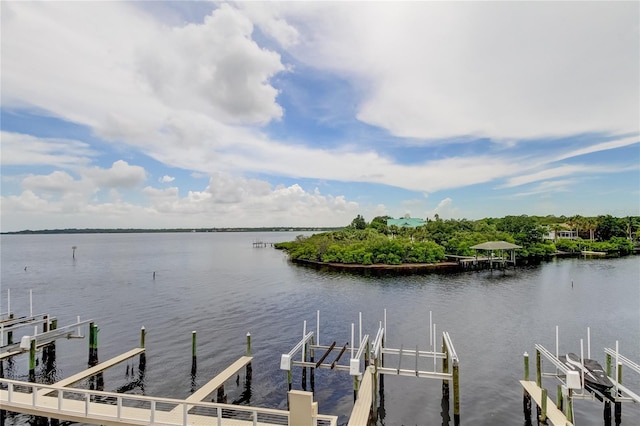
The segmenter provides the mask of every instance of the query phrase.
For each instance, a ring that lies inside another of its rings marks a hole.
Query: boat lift
[[[385,342],[387,335],[387,314],[385,308],[383,321],[380,321],[372,345],[369,340],[370,334],[363,334],[362,325],[362,312],[359,313],[359,324],[358,339],[355,338],[355,323],[351,324],[351,346],[348,342],[340,347],[335,340],[329,345],[320,345],[320,310],[316,314],[316,331],[307,331],[307,321],[303,322],[302,339],[287,353],[281,355],[280,370],[286,370],[289,390],[292,388],[292,367],[302,367],[302,386],[306,391],[306,369],[310,367],[312,392],[314,388],[314,369],[321,368],[348,372],[354,379],[354,400],[357,404],[363,391],[368,403],[376,414],[377,401],[375,396],[379,387],[381,394],[383,390],[383,375],[409,376],[442,380],[443,398],[449,398],[449,380],[453,380],[454,394],[454,422],[459,425],[459,360],[448,332],[442,332],[442,351],[438,350],[438,339],[431,311],[429,315],[429,350],[419,350],[417,345],[412,349],[405,349],[403,344],[399,349],[386,347]],[[332,362],[327,361],[333,350],[341,348]],[[347,363],[340,363],[346,351],[350,349],[350,356]],[[424,368],[424,360],[433,359],[433,368]],[[397,363],[393,367],[389,365],[389,357],[397,357]],[[316,350],[324,351],[316,363],[314,358]],[[403,367],[403,361],[411,357],[413,368],[409,368],[406,361]],[[362,411],[355,406],[350,420],[354,420],[354,413]],[[371,374],[372,380],[363,381],[365,374]],[[367,383],[368,389],[359,389],[361,384]],[[349,421],[349,425],[361,423]],[[300,351],[300,360],[295,359]]]
[[[555,350],[555,355],[540,344],[535,344],[536,354],[536,382],[529,381],[528,353],[524,354],[525,371],[524,380],[520,381],[524,389],[525,421],[530,422],[530,398],[533,397],[539,408],[540,421],[548,418],[554,424],[571,425],[574,420],[573,400],[579,399],[604,401],[604,412],[605,424],[610,424],[611,415],[610,404],[615,403],[615,414],[617,421],[621,418],[621,403],[626,402],[640,403],[640,395],[626,387],[622,385],[622,366],[625,365],[640,374],[640,365],[628,359],[620,354],[618,341],[616,341],[616,349],[605,348],[606,360],[606,376],[614,386],[607,389],[599,389],[585,380],[585,360],[591,360],[590,328],[587,328],[587,354],[585,359],[584,348],[584,340],[580,338],[580,362],[575,364],[579,371],[573,369],[563,362],[559,353],[559,329],[556,325]],[[542,387],[542,377],[553,377],[560,383],[557,387],[556,404],[547,395],[547,389]],[[542,363],[543,356],[555,366],[555,372],[543,372]],[[615,377],[612,377],[612,361],[615,357]]]

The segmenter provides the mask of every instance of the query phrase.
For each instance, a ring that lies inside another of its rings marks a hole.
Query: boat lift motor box
[[[30,344],[32,337],[30,336],[24,336],[21,338],[20,347],[23,350],[29,350],[30,348]]]
[[[567,388],[572,389],[582,389],[581,378],[579,372],[575,371],[568,371],[566,377],[566,382]]]

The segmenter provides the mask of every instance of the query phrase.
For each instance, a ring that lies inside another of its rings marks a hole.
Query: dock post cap
[[[141,330],[145,330],[145,326],[143,326],[142,325]]]
[[[251,333],[249,332],[248,331],[246,335],[247,337],[251,336]]]
[[[525,351],[523,355],[523,356],[528,357],[529,356],[527,352]]]
[[[192,334],[196,334],[196,333],[195,329],[193,332],[192,330]]]

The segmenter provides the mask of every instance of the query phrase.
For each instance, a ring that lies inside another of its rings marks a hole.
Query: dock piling
[[[251,356],[251,333],[247,331],[246,338],[246,356]],[[250,382],[252,378],[252,366],[251,362],[249,362],[246,367],[245,372],[246,370],[246,379],[249,383]]]
[[[35,382],[35,378],[36,356],[36,342],[34,337],[30,340],[29,363],[29,374],[28,372],[30,382]]]
[[[89,325],[89,356],[88,363],[90,367],[95,366],[98,362],[98,345],[97,340],[98,328],[93,321]]]
[[[142,351],[139,357],[139,370],[143,375],[146,367],[146,351]],[[146,330],[144,326],[141,327],[140,340],[140,347],[145,349]]]
[[[459,383],[459,367],[458,362],[455,358],[453,361],[453,388],[454,410],[453,408],[454,414],[454,425],[457,426],[460,424],[460,406]]]
[[[614,415],[616,425],[621,425],[622,408],[622,404],[619,400],[614,403]],[[622,363],[618,362],[616,370],[617,372],[617,383],[622,385]],[[616,391],[616,397],[621,395],[619,391]]]
[[[191,376],[195,376],[197,372],[197,363],[196,342],[196,331],[192,331],[192,357]]]
[[[547,422],[547,390],[546,388],[542,388],[541,405],[541,413],[539,417],[539,420],[541,424],[546,424]]]
[[[531,424],[531,396],[525,388],[523,391],[523,409],[525,421],[526,424],[529,425]],[[527,352],[525,352],[523,357],[524,359],[524,380],[529,382],[529,356]]]

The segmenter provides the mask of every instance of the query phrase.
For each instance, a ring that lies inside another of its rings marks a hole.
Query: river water
[[[141,325],[146,328],[147,367],[143,386],[136,386],[129,392],[182,399],[245,353],[246,332],[252,334],[253,374],[250,405],[286,409],[286,372],[279,370],[281,354],[289,352],[301,337],[303,320],[307,320],[309,330],[315,330],[316,310],[320,310],[321,344],[349,342],[352,322],[358,335],[358,313],[362,311],[363,333],[374,334],[387,309],[387,347],[429,350],[429,316],[431,311],[438,334],[448,330],[460,360],[461,425],[523,425],[522,400],[523,352],[531,354],[531,378],[535,380],[535,343],[555,352],[555,329],[559,326],[560,353],[573,352],[580,354],[580,338],[584,339],[586,356],[587,326],[591,335],[591,356],[604,364],[604,348],[619,345],[622,355],[640,363],[640,260],[637,256],[614,259],[562,259],[513,270],[403,276],[368,276],[317,270],[289,263],[284,253],[270,247],[254,249],[252,241],[291,241],[297,233],[159,233],[153,234],[1,235],[1,311],[6,311],[8,287],[11,291],[11,310],[19,315],[29,314],[29,290],[33,290],[33,313],[50,313],[58,318],[59,327],[80,319],[92,319],[99,325],[99,358],[104,361],[139,345]],[[441,381],[390,376],[385,379],[384,405],[379,423],[390,426],[452,424],[442,412]],[[316,373],[315,396],[322,414],[337,414],[345,425],[353,403],[352,378],[345,372],[321,370]],[[62,379],[87,367],[88,339],[58,341],[56,375]],[[603,425],[601,402],[575,401],[576,425]],[[105,372],[105,390],[116,390],[131,382],[126,370],[137,367],[133,360]],[[28,357],[21,355],[5,366],[5,376],[20,379],[27,378]],[[623,404],[623,425],[640,425],[639,404]],[[194,379],[191,375],[191,331],[197,331],[198,370]],[[640,394],[640,376],[627,369],[622,381]],[[240,397],[244,387],[232,381],[225,386],[230,401]],[[7,424],[25,424],[29,418],[24,416],[10,416]],[[542,381],[555,395],[556,381],[547,377]],[[300,389],[300,370],[294,372],[294,388]]]

